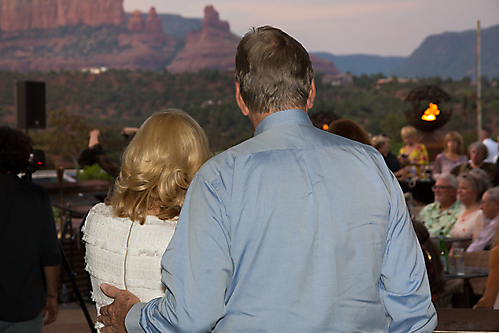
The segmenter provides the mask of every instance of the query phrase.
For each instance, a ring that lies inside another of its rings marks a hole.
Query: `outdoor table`
[[[435,333],[460,332],[499,332],[499,310],[487,309],[455,309],[437,308],[438,324],[434,331]]]
[[[449,273],[444,275],[446,280],[454,279],[458,278],[463,279],[464,283],[464,289],[466,305],[467,309],[472,307],[472,303],[474,292],[471,284],[470,279],[483,277],[487,277],[489,273],[489,269],[484,267],[465,267],[465,275],[457,275],[455,272],[455,265],[449,265]]]
[[[413,199],[421,202],[427,204],[434,202],[434,194],[432,188],[436,181],[430,180],[399,180],[399,183],[403,192],[405,193],[408,192],[412,193]]]

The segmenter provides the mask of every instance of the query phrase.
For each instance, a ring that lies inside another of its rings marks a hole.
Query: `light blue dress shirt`
[[[162,281],[168,287],[165,297],[135,305],[126,318],[128,332],[142,332],[139,323],[146,332],[336,332],[432,332],[437,322],[435,309],[432,304],[424,260],[407,211],[402,191],[380,154],[373,148],[314,128],[306,113],[300,110],[286,110],[267,116],[257,127],[254,137],[209,160],[200,170],[191,184],[173,237],[162,259]]]

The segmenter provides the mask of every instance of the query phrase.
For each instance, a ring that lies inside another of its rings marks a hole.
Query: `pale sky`
[[[422,43],[427,36],[449,32],[458,32],[476,29],[478,19],[483,29],[499,24],[499,0],[274,0],[270,1],[266,0],[190,0],[186,1],[148,0],[123,0],[126,13],[138,9],[146,13],[152,5],[158,13],[177,14],[187,18],[202,18],[205,5],[213,5],[221,20],[228,21],[232,32],[241,36],[252,27],[268,24],[282,29],[300,41],[310,53],[323,51],[338,55],[363,53],[390,56],[408,56]]]

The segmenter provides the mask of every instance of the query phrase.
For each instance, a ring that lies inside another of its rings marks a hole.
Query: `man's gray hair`
[[[448,173],[442,173],[435,176],[435,180],[442,179],[447,181],[452,188],[457,189],[458,187],[457,177],[455,175]]]
[[[471,150],[476,148],[477,149],[481,149],[484,155],[484,159],[486,159],[488,156],[488,151],[486,145],[479,141],[471,143],[468,147],[468,152],[471,153]]]
[[[499,186],[494,187],[490,188],[485,192],[489,194],[490,199],[495,201],[499,200]]]

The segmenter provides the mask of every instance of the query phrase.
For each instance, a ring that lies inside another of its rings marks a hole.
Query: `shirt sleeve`
[[[391,198],[392,202],[387,240],[382,266],[380,288],[380,293],[389,321],[389,332],[432,332],[437,324],[436,312],[431,300],[431,294],[423,256],[403,198],[402,192],[394,187]]]
[[[143,307],[140,323],[146,332],[208,332],[214,328],[218,320],[225,316],[225,297],[233,272],[233,265],[229,252],[229,239],[228,232],[222,222],[226,217],[225,209],[222,203],[220,192],[211,184],[196,175],[191,184],[173,237],[162,258],[162,281],[167,289],[164,297],[155,299]]]
[[[146,303],[138,303],[132,306],[132,307],[127,314],[125,320],[125,326],[128,333],[141,333],[145,332],[139,324],[141,312]]]

